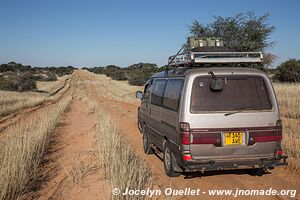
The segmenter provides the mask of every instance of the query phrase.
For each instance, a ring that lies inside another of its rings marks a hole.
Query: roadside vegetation
[[[109,65],[105,67],[101,67],[85,68],[87,70],[96,74],[103,74],[113,79],[114,80],[124,81],[128,81],[129,84],[132,85],[140,86],[146,83],[147,79],[152,75],[158,72],[166,70],[165,69],[165,67],[159,67],[155,64],[149,63],[137,63],[124,68],[117,66],[113,65]]]
[[[0,65],[0,90],[17,91],[21,92],[26,91],[37,91],[37,81],[56,81],[58,76],[59,77],[72,74],[75,68],[71,66],[65,67],[47,67],[43,68],[37,67],[32,67],[28,65],[23,65],[19,63],[9,62],[10,63]]]
[[[41,81],[37,81],[37,88],[40,92],[26,92],[8,91],[0,90],[0,117],[7,115],[18,110],[32,107],[37,106],[45,102],[54,101],[58,100],[70,86],[70,80],[72,77],[72,75],[68,75],[60,78],[56,81],[48,82]]]
[[[0,138],[0,178],[0,200],[16,199],[17,196],[23,193],[26,188],[30,187],[32,183],[37,177],[36,170],[41,161],[45,149],[48,145],[50,134],[53,131],[61,116],[71,102],[72,98],[69,96],[57,104],[57,106],[50,108],[46,111],[38,114],[31,118],[17,123],[11,126],[1,133]]]
[[[300,82],[300,60],[292,59],[290,59],[282,63],[276,68],[275,75],[275,80],[277,80],[281,82],[291,82],[295,83]]]
[[[101,165],[104,170],[105,174],[105,178],[109,180],[111,185],[118,188],[122,191],[125,191],[126,188],[139,190],[147,188],[151,188],[151,184],[153,176],[150,169],[143,160],[136,156],[131,148],[121,136],[119,135],[114,122],[110,119],[109,115],[104,112],[97,106],[95,108],[97,121],[96,126],[96,136],[98,140],[99,152]],[[112,195],[110,199],[146,199],[146,196],[128,195]]]
[[[27,108],[39,105],[46,100],[46,96],[44,94],[29,92],[23,93],[7,91],[0,91],[0,117],[2,117],[18,110]]]
[[[58,79],[54,81],[37,81],[36,85],[39,92],[51,94],[55,93],[58,89],[62,88],[67,80],[73,77],[71,76],[73,75],[65,75],[61,77],[56,78]]]
[[[300,134],[299,136],[300,124],[300,83],[274,83],[274,86],[277,97],[280,110],[283,123],[283,130],[284,134],[283,139],[283,144],[285,152],[290,156],[300,159]]]
[[[115,187],[125,192],[125,188],[134,189],[142,189],[154,187],[153,182],[153,175],[151,169],[146,164],[146,162],[136,155],[131,148],[131,147],[119,133],[115,123],[108,113],[106,113],[98,103],[93,98],[97,98],[98,95],[104,95],[102,94],[112,95],[111,90],[117,93],[124,89],[135,91],[136,87],[128,85],[128,83],[120,81],[115,81],[103,75],[96,75],[96,81],[77,81],[77,96],[84,102],[85,102],[89,109],[89,113],[95,114],[96,120],[95,132],[96,140],[96,146],[99,164],[99,168],[103,170],[105,183],[105,187],[110,191]],[[107,195],[111,199],[146,199],[146,196],[130,195],[114,195],[110,192],[103,195]],[[92,87],[97,88],[103,88],[101,92],[97,92],[95,96],[89,92],[88,88]],[[120,100],[122,101],[120,97],[112,96],[108,99]],[[106,84],[105,88],[102,84]],[[116,88],[120,88],[115,91]]]

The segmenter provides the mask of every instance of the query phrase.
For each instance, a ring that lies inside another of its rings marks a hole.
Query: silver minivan
[[[143,92],[138,91],[135,96],[141,99],[141,104],[138,110],[138,125],[143,135],[143,146],[145,153],[161,152],[163,158],[165,171],[168,176],[178,176],[183,172],[198,172],[233,169],[250,169],[254,171],[272,169],[276,166],[287,164],[281,145],[282,135],[282,126],[275,94],[271,82],[266,73],[258,69],[243,67],[190,67],[185,67],[169,71],[167,75],[163,72],[153,75],[147,82]]]

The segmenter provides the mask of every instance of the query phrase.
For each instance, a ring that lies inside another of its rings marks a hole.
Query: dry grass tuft
[[[293,119],[287,118],[282,118],[283,124],[283,133],[284,131],[283,138],[283,145],[284,149],[287,154],[288,155],[298,159],[300,159],[300,136],[299,132],[300,128],[300,120]]]
[[[300,128],[300,84],[290,83],[274,83],[274,87],[278,101],[279,106],[283,123],[283,129],[284,133],[283,138],[283,146],[286,153],[290,156],[300,159],[300,136],[299,132]]]
[[[105,177],[108,178],[113,186],[118,188],[122,191],[125,191],[125,188],[136,189],[144,189],[150,186],[152,178],[152,174],[150,169],[146,166],[145,162],[136,156],[130,147],[122,138],[117,132],[114,122],[110,118],[110,117],[98,108],[96,108],[96,115],[97,121],[96,128],[96,132],[98,140],[100,160],[104,170],[105,170]],[[124,196],[120,195],[111,196],[112,199],[142,199],[147,198],[144,196],[134,196],[128,195]]]
[[[68,176],[68,180],[75,184],[78,184],[83,183],[84,179],[89,175],[90,175],[94,174],[99,167],[97,162],[94,161],[94,155],[91,154],[91,152],[87,153],[89,154],[83,155],[74,155],[72,158],[72,168],[68,170],[68,169],[65,168],[65,170]],[[82,160],[78,160],[79,157],[83,157],[84,159]]]
[[[285,117],[295,119],[300,119],[300,84],[290,83],[276,83],[275,82],[274,87],[278,101],[282,117]]]
[[[44,94],[40,93],[28,92],[20,93],[20,92],[0,91],[0,117],[21,109],[27,108],[39,105],[47,99],[47,98]]]
[[[46,112],[40,113],[30,119],[19,122],[6,129],[1,138],[0,143],[0,161],[1,159],[0,168],[0,200],[9,199],[15,199],[18,194],[22,193],[25,188],[25,186],[35,179],[36,175],[36,170],[40,162],[49,140],[49,136],[55,127],[61,115],[70,103],[72,98],[68,97],[59,102],[56,107],[50,109]]]

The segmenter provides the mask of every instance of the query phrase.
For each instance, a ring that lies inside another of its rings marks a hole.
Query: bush
[[[138,75],[134,75],[129,78],[128,79],[128,83],[131,85],[142,86],[147,80],[148,79],[144,79],[146,78]]]
[[[275,78],[280,81],[283,82],[300,82],[300,60],[292,59],[289,60],[284,62],[279,66],[277,68],[277,73],[275,74]]]
[[[31,67],[32,66],[26,65],[28,66],[23,66],[22,64],[13,62],[10,62],[6,64],[1,64],[0,67],[0,73],[3,72],[19,72],[34,71]]]
[[[137,63],[139,64],[134,64],[129,66],[126,68],[128,76],[128,83],[132,85],[135,85],[140,86],[146,83],[147,79],[151,76],[156,73],[161,69],[159,68],[158,68],[156,64],[148,63]]]
[[[72,74],[75,69],[74,67],[70,66],[66,67],[63,66],[59,67],[54,67],[46,68],[46,70],[47,70],[51,73],[55,74],[60,77],[66,75]]]
[[[122,68],[114,65],[109,65],[105,67],[104,74],[109,77],[112,77],[114,73],[116,73],[118,71],[122,70]]]
[[[35,90],[36,88],[36,82],[34,79],[32,74],[28,72],[22,74],[18,73],[6,73],[0,77],[0,88],[1,90],[18,91],[28,91]]]
[[[96,74],[105,74],[105,68],[103,67],[95,67],[91,68],[82,68],[88,70],[90,72],[92,72]]]
[[[128,77],[128,82],[130,85],[134,85],[141,86],[146,83],[146,82],[148,79],[153,73],[144,71],[142,70],[132,70],[134,71],[130,71]]]
[[[117,70],[119,71],[112,72],[110,75],[110,77],[114,80],[127,80],[126,73],[122,70]]]
[[[24,73],[23,75],[22,73],[18,81],[17,85],[18,91],[28,91],[37,89],[36,85],[36,81],[31,78],[32,75],[29,73]]]
[[[104,74],[109,77],[110,77],[114,80],[128,80],[128,83],[132,85],[136,85],[140,86],[144,84],[146,84],[145,83],[149,77],[158,72],[163,71],[164,71],[166,67],[162,67],[158,68],[156,64],[148,63],[138,63],[129,66],[125,68],[122,68],[118,66],[113,65],[109,65],[105,67],[99,67],[87,68],[88,71],[98,74]]]
[[[58,80],[56,75],[53,73],[47,73],[47,77],[46,78],[45,77],[43,81],[57,81]]]

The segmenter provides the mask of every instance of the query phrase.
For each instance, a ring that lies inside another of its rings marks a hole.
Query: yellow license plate
[[[224,140],[225,146],[232,145],[242,145],[243,143],[243,133],[241,132],[225,132],[224,135]]]

